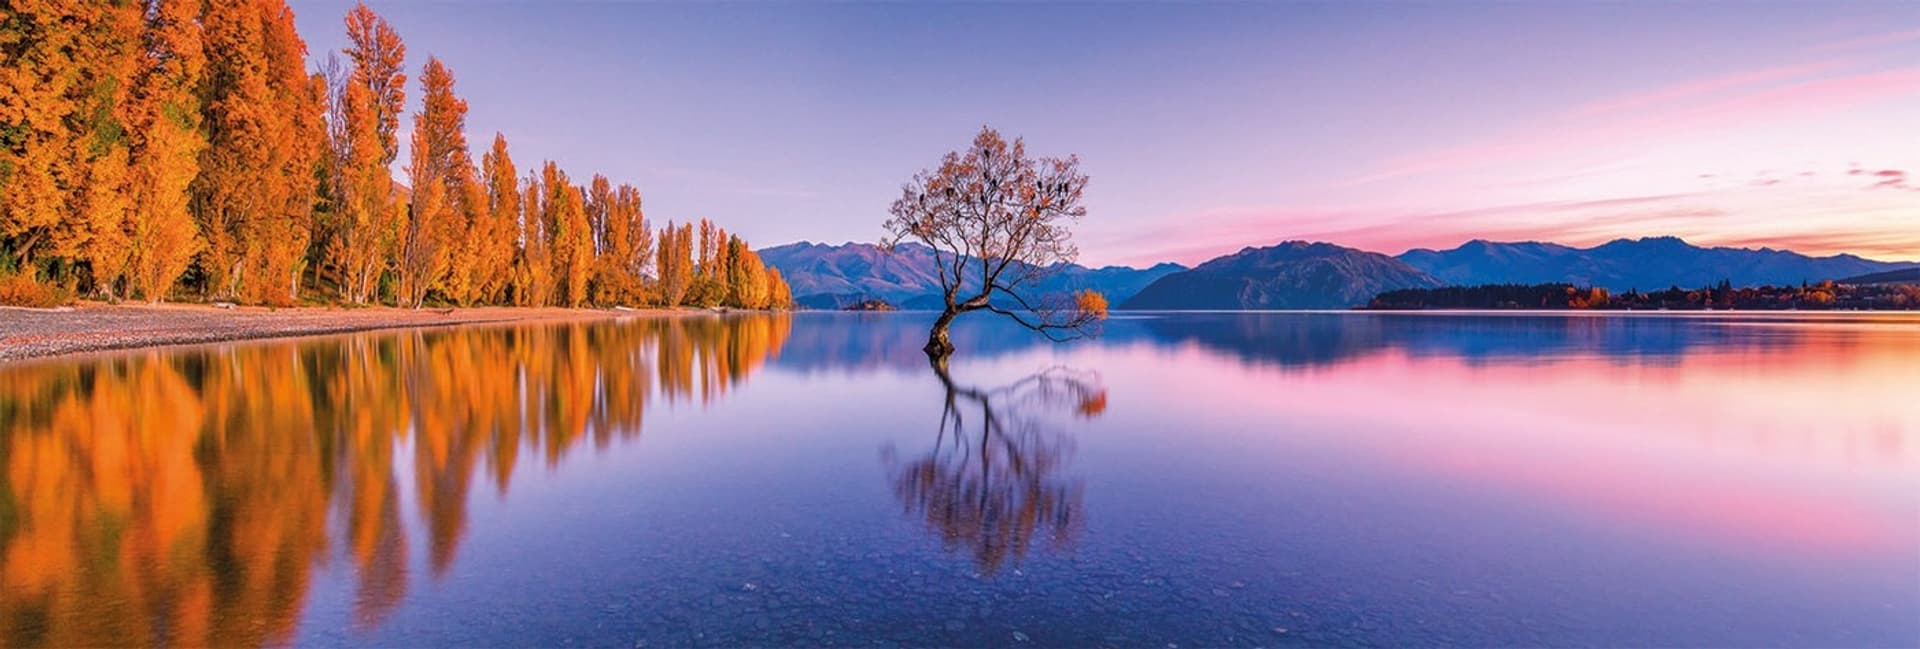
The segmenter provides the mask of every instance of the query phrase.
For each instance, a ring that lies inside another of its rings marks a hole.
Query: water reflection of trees
[[[946,391],[934,445],[925,455],[904,462],[891,444],[882,451],[892,488],[909,514],[921,519],[949,550],[969,552],[983,573],[993,575],[1010,560],[1017,563],[1037,541],[1056,548],[1070,545],[1084,527],[1081,481],[1060,476],[1072,451],[1072,440],[1055,425],[1061,416],[1093,417],[1104,411],[1107,395],[1097,375],[1057,367],[993,389],[959,385],[937,360],[934,371]]]
[[[595,448],[639,434],[645,409],[656,400],[710,402],[775,355],[791,329],[787,315],[727,318],[639,319],[608,323],[436,330],[135,354],[89,361],[34,364],[0,370],[0,646],[255,645],[286,641],[299,614],[313,564],[343,555],[357,572],[356,622],[377,625],[408,591],[408,540],[401,476],[410,475],[432,573],[451,567],[466,526],[466,502],[477,479],[504,493],[524,449],[551,465],[591,435]]]

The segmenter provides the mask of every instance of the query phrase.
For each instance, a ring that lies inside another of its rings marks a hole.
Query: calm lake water
[[[960,350],[943,378],[918,350],[930,314],[818,314],[448,329],[183,348],[0,367],[0,646],[200,645],[497,646],[1358,646],[1403,645],[1912,646],[1920,643],[1920,317],[1855,315],[1179,314],[1117,316],[1098,340],[1057,346],[979,316],[954,332]]]

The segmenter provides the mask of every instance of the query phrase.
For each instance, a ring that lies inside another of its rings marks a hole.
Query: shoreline
[[[351,333],[380,330],[490,324],[708,315],[721,313],[702,309],[636,309],[628,311],[591,308],[490,306],[462,308],[414,309],[379,306],[354,308],[327,306],[278,308],[239,306],[227,308],[199,304],[119,305],[86,302],[75,306],[47,309],[0,307],[0,366],[27,361],[136,349]]]

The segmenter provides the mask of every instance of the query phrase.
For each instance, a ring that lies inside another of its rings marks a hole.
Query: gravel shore
[[[30,358],[130,348],[336,333],[392,328],[545,320],[606,318],[691,313],[687,311],[642,311],[628,312],[588,309],[493,307],[454,309],[342,308],[314,307],[271,309],[260,307],[219,308],[205,305],[119,305],[87,304],[63,309],[32,309],[0,307],[0,363]]]

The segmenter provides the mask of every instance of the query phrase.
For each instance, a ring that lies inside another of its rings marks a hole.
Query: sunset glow
[[[1025,136],[1043,151],[1078,153],[1088,163],[1090,215],[1078,236],[1086,263],[1196,262],[1243,247],[1293,239],[1321,240],[1392,254],[1414,247],[1446,248],[1476,238],[1590,245],[1621,237],[1677,235],[1697,244],[1787,248],[1810,254],[1853,253],[1884,260],[1920,259],[1920,196],[1906,178],[1920,167],[1920,127],[1911,116],[1920,96],[1920,8],[1902,3],[1769,5],[1728,12],[1697,6],[1323,5],[1029,6],[1011,23],[1004,5],[780,7],[712,6],[375,3],[418,51],[450,61],[471,101],[474,133],[509,132],[526,154],[633,180],[644,189],[650,214],[736,223],[751,241],[867,241],[905,169],[986,122]],[[340,47],[342,2],[295,2],[297,16],[315,54]],[[578,108],[564,121],[541,115],[558,99]],[[966,93],[934,92],[930,80],[967,85]]]

